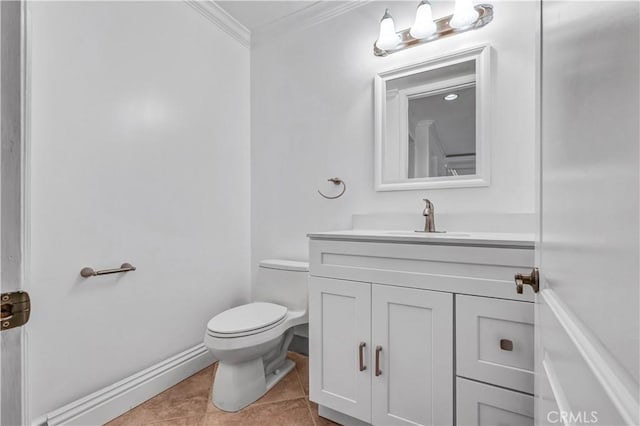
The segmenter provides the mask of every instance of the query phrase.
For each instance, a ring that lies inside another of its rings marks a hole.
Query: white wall
[[[203,341],[206,323],[214,314],[247,300],[249,293],[249,174],[249,50],[183,2],[132,3],[118,2],[32,2],[31,7],[30,190],[31,238],[27,249],[30,266],[27,287],[32,296],[33,313],[27,329],[29,341],[30,413],[33,419]],[[128,274],[82,279],[78,274],[83,265],[98,268],[115,267],[128,260],[139,269]]]
[[[537,2],[494,2],[495,20],[487,27],[381,58],[373,56],[372,45],[377,37],[378,23],[385,7],[389,7],[399,29],[411,26],[417,2],[407,2],[373,2],[341,16],[287,36],[264,37],[256,41],[251,53],[252,167],[252,253],[254,262],[265,257],[307,258],[306,232],[350,228],[352,214],[391,212],[413,212],[419,216],[423,207],[422,198],[428,197],[435,203],[436,214],[461,212],[506,213],[535,213],[535,69]],[[374,192],[373,77],[378,72],[413,62],[419,62],[445,52],[488,42],[494,48],[492,58],[491,187],[485,188],[390,192]],[[324,200],[315,190],[336,191],[326,180],[334,175],[344,179],[348,188],[346,194],[338,200]],[[443,16],[452,13],[454,2],[435,2],[434,16]]]

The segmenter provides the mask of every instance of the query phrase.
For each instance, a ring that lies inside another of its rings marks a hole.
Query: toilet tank
[[[253,292],[253,301],[268,302],[279,304],[285,306],[290,310],[294,310],[307,311],[307,281],[309,266],[307,262],[275,259],[264,260],[259,263],[258,273]]]

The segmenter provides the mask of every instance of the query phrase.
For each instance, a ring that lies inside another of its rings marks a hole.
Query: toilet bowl
[[[294,327],[308,322],[307,307],[307,283],[308,263],[283,260],[266,260],[260,262],[255,286],[252,298],[254,302],[232,308],[217,315],[208,322],[205,334],[204,343],[219,362],[213,384],[212,401],[217,407],[225,411],[237,411],[256,401],[295,367],[295,363],[287,358],[287,350],[293,337]]]

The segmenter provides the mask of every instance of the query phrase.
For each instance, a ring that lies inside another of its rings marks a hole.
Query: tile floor
[[[290,351],[289,357],[296,362],[296,368],[292,371],[258,401],[237,413],[230,413],[219,410],[211,403],[211,387],[216,365],[206,368],[110,422],[106,426],[136,426],[140,425],[169,426],[213,426],[224,425],[251,426],[255,425],[274,426],[316,426],[335,425],[335,423],[318,416],[318,406],[308,400],[308,357]]]

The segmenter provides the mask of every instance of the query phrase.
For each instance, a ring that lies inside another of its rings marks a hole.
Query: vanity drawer
[[[498,425],[521,426],[534,426],[534,400],[533,396],[472,381],[461,378],[457,378],[456,382],[457,392],[456,412],[457,426],[494,426]]]
[[[534,386],[534,303],[470,296],[456,295],[456,343],[457,375],[533,394]]]

